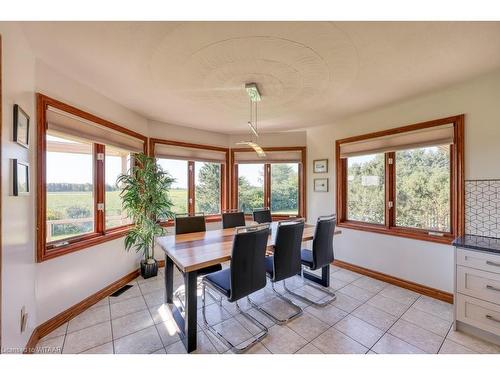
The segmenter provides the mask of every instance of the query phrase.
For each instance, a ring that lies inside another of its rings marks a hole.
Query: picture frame
[[[329,190],[329,182],[328,178],[316,178],[318,179],[314,179],[314,192],[328,192]]]
[[[313,172],[316,173],[327,173],[328,171],[328,159],[318,159],[313,161]]]
[[[29,194],[30,190],[30,178],[29,163],[21,162],[16,159],[13,159],[13,196],[25,195]]]
[[[13,110],[13,134],[14,142],[16,142],[20,145],[26,148],[29,148],[29,136],[30,118],[26,112],[16,103]]]

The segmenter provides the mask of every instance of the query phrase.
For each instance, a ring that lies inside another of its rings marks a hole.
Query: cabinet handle
[[[488,315],[484,316],[488,319],[498,323],[500,323],[500,320],[490,315]]]
[[[490,285],[486,285],[486,287],[487,289],[495,291],[500,292],[500,288],[496,288],[496,287]]]
[[[487,260],[489,261],[486,261],[486,264],[488,265],[497,266],[495,267],[500,267],[500,263],[498,263],[491,261]]]

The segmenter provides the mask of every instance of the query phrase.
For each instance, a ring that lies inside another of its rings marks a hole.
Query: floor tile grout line
[[[63,341],[63,343],[61,349],[61,354],[63,354],[64,346],[66,341],[68,326],[69,328],[69,322],[67,322],[64,336]]]
[[[111,330],[111,334],[112,344],[113,354],[115,354],[114,336],[113,331],[113,323],[111,315],[111,302],[108,296],[109,313],[110,319]]]
[[[388,329],[384,334],[370,349],[371,351],[373,348],[384,335],[388,333],[392,335],[392,334],[388,332],[398,321],[403,320],[408,323],[412,324],[426,331],[436,335],[440,336],[418,325],[411,322],[406,321],[403,317],[404,314],[423,296],[419,294],[419,296],[403,313]],[[413,344],[412,344],[405,340],[397,336],[393,336],[406,343],[425,352],[425,350],[424,350]],[[439,354],[437,353],[439,352],[435,353],[433,354]],[[444,340],[446,337],[445,335]]]
[[[372,350],[373,352],[373,349],[375,346],[389,331],[402,317],[416,302],[420,297],[420,294],[419,297],[415,299],[415,301],[410,305],[408,307],[389,327],[385,330],[383,334],[369,349],[369,351]],[[413,345],[398,337],[398,339],[399,339],[412,346],[415,346]],[[388,298],[390,297],[385,297]]]
[[[156,331],[161,343],[163,348],[166,354],[166,348],[163,342],[161,335],[155,322],[154,319],[145,299],[144,294],[138,283],[139,290],[142,296],[147,307],[147,310],[152,321]],[[154,353],[155,351],[152,352],[147,354],[149,354]],[[145,328],[145,329],[150,327],[149,326]]]
[[[329,330],[334,327],[334,325],[338,323],[340,320],[344,319],[351,314],[346,312],[346,311],[334,306],[336,308],[342,311],[347,313],[347,315],[335,323],[331,325],[330,324],[311,314],[315,318],[324,323],[327,324],[328,328],[320,334],[307,342],[306,344],[293,353],[294,354],[301,350],[302,349],[306,346],[310,344],[314,346],[317,349],[324,354],[319,348],[314,345],[313,341],[315,340]],[[336,290],[334,290],[335,293],[340,291],[339,290],[351,284],[355,281],[362,277],[361,275],[359,278],[353,280],[342,287]],[[290,326],[290,329],[296,333],[301,337],[305,339],[304,337],[299,334],[299,333],[294,331]],[[304,310],[308,307],[313,306],[312,304],[309,304]],[[326,306],[330,306],[333,301]],[[321,299],[328,298],[328,296],[325,296],[325,297]],[[336,279],[345,282],[344,280]],[[338,272],[340,270],[338,270],[334,272]],[[331,272],[330,275],[331,277]]]
[[[438,355],[444,343],[445,342],[448,335],[451,327],[453,323],[450,323],[450,327],[447,331],[447,332],[443,338],[443,339],[438,349],[437,353]]]

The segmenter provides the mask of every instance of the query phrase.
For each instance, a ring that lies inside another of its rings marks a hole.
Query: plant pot
[[[141,276],[145,279],[146,279],[157,276],[158,272],[158,264],[156,260],[154,259],[148,259],[148,261],[144,260],[141,260]]]

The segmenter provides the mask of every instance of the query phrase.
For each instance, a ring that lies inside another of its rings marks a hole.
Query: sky
[[[79,184],[88,183],[93,183],[92,155],[51,152],[47,152],[47,183],[75,183]],[[121,158],[114,156],[107,156],[106,161],[106,177],[105,175],[106,184],[114,185],[118,176],[121,172]]]

